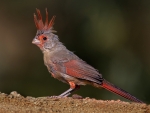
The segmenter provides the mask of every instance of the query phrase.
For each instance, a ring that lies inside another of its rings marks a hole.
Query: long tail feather
[[[102,84],[103,85],[101,86],[109,91],[119,95],[129,100],[140,103],[145,103],[143,102],[130,94],[122,89],[112,84],[105,80],[104,80]]]

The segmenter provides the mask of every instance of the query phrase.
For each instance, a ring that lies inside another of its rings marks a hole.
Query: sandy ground
[[[73,97],[75,98],[70,97],[60,98],[40,97],[36,98],[27,96],[26,98],[22,96],[16,92],[12,92],[8,95],[3,93],[0,93],[0,113],[150,113],[150,105],[135,103],[124,102],[119,100],[117,101],[112,100],[110,101],[105,101],[87,98],[85,98],[83,99],[77,96]]]

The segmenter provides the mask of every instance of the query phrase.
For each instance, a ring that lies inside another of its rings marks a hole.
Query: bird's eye
[[[43,40],[47,40],[47,37],[43,37]]]

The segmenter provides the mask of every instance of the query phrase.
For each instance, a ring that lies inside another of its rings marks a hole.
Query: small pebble
[[[75,94],[71,96],[73,97],[71,98],[76,99],[83,99],[83,97],[79,95]]]

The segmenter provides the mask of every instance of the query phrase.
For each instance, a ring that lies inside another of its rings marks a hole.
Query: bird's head
[[[41,12],[40,14],[40,10],[36,9],[38,15],[38,19],[37,17],[34,13],[34,20],[37,30],[36,36],[35,37],[32,42],[34,44],[38,46],[42,51],[53,48],[55,45],[55,40],[59,40],[58,39],[57,35],[56,35],[52,33],[57,32],[53,30],[53,26],[55,18],[55,16],[53,16],[51,20],[50,19],[50,23],[48,19],[48,13],[46,8],[46,18],[45,23],[43,22]]]

